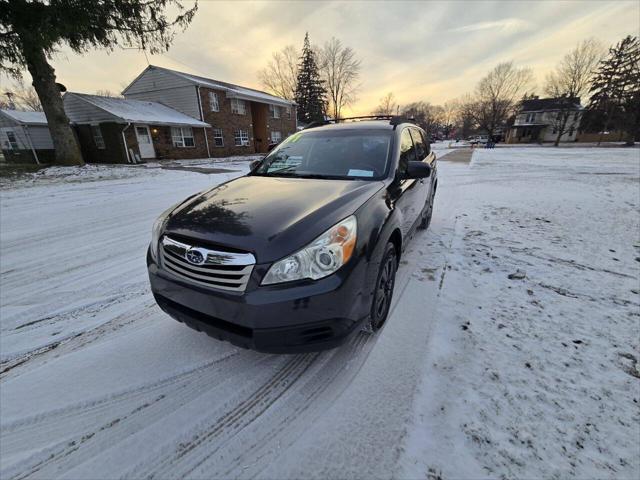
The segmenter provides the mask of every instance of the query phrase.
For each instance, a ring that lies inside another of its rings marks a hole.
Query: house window
[[[280,118],[280,108],[277,106],[270,104],[269,107],[271,118]]]
[[[287,107],[286,108],[287,119],[291,119],[291,107],[289,106]]]
[[[219,101],[217,93],[213,92],[209,92],[209,98],[210,110],[214,112],[219,112]]]
[[[574,132],[574,130],[575,130],[573,126],[571,126],[569,130],[568,135],[569,137],[573,136]]]
[[[173,146],[178,147],[194,147],[195,143],[192,128],[190,127],[171,127],[171,130]]]
[[[91,125],[91,130],[93,138],[95,144],[98,149],[105,149],[105,143],[102,135],[101,130],[99,125]]]
[[[249,137],[248,132],[247,130],[237,129],[234,134],[235,144],[237,146],[249,146]]]
[[[274,144],[280,143],[282,140],[282,135],[280,131],[272,131],[271,134],[271,143]]]
[[[217,147],[222,147],[224,146],[224,142],[222,129],[218,128],[214,128],[213,131],[214,145]]]
[[[246,103],[245,101],[240,99],[232,98],[231,101],[231,109],[232,113],[243,115],[247,114],[246,113]]]
[[[16,137],[14,132],[12,131],[6,131],[6,135],[8,140],[8,145],[10,149],[18,149],[18,145]]]

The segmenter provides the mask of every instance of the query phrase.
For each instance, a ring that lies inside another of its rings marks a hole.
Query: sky
[[[257,73],[269,60],[273,52],[289,44],[300,47],[307,31],[313,44],[320,45],[333,36],[354,49],[362,61],[362,67],[358,100],[347,110],[348,114],[369,114],[387,92],[393,92],[401,105],[418,100],[439,104],[472,91],[480,78],[499,62],[509,61],[532,68],[536,79],[536,93],[542,95],[545,76],[569,50],[582,40],[593,36],[608,47],[629,34],[640,35],[640,1],[464,1],[430,2],[426,1],[274,2],[229,2],[200,0],[198,13],[186,32],[178,33],[170,51],[161,55],[147,55],[149,63],[261,89]],[[80,56],[64,48],[51,60],[60,81],[71,91],[93,93],[97,90],[120,91],[147,66],[147,58],[140,50],[91,51]]]

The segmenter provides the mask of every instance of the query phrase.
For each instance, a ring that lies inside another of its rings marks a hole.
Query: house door
[[[148,158],[155,158],[155,151],[153,145],[152,140],[148,126],[145,125],[141,126],[136,126],[135,129],[137,139],[141,158],[143,159]]]

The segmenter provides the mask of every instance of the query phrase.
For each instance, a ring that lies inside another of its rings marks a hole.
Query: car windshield
[[[391,138],[391,131],[354,129],[350,130],[329,130],[299,132],[289,137],[266,157],[253,174],[265,176],[289,176],[307,178],[349,179],[372,180],[383,178],[387,171]]]

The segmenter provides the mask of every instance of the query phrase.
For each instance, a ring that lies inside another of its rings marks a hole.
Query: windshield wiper
[[[272,174],[281,174],[285,172],[291,171],[291,170],[296,168],[298,166],[296,165],[292,165],[278,169],[269,171],[262,173],[267,176],[268,176]]]
[[[344,180],[358,180],[358,178],[335,175],[321,174],[316,173],[312,173],[296,172],[291,170],[298,166],[287,166],[279,169],[261,173],[255,174],[261,176],[284,177],[293,177],[298,178],[317,179]]]
[[[335,175],[317,174],[311,174],[313,173],[306,174],[302,173],[295,176],[302,178],[319,179],[343,180],[350,180],[354,179],[354,178]]]

